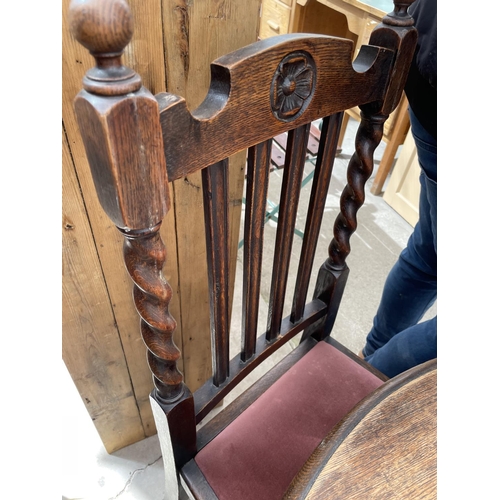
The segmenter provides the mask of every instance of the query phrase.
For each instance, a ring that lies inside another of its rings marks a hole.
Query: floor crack
[[[109,498],[108,500],[113,500],[117,499],[120,495],[122,495],[131,483],[136,474],[145,470],[159,461],[162,457],[162,455],[159,456],[159,457],[152,462],[141,468],[134,470],[127,481],[122,489],[118,494],[114,496]]]

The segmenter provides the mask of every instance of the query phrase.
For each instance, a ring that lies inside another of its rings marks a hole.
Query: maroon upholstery
[[[383,383],[382,381],[326,342],[320,342],[221,433],[198,453],[195,460],[211,486],[221,500],[265,500],[280,499],[298,471],[331,428],[362,399]]]

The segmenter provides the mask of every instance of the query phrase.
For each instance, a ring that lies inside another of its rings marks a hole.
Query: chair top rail
[[[351,40],[323,35],[307,34],[287,34],[256,42],[214,61],[211,66],[211,84],[205,100],[191,113],[184,98],[168,93],[157,94],[169,180],[173,181],[274,136],[328,115],[371,102],[383,100],[394,59],[394,51],[381,47],[364,45],[353,63],[353,44]]]

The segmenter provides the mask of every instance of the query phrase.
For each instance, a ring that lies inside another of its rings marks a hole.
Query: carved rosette
[[[314,93],[316,81],[316,67],[313,59],[308,53],[299,51],[287,55],[279,64],[272,81],[271,90],[271,106],[274,116],[282,121],[289,122],[299,117],[305,110],[309,104]]]

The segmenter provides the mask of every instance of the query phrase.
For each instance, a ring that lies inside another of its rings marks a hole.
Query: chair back
[[[399,103],[417,38],[407,9],[410,1],[395,2],[395,9],[373,32],[368,45],[363,45],[355,58],[352,40],[316,34],[289,34],[262,40],[220,58],[211,65],[211,86],[205,99],[198,108],[190,112],[183,98],[166,92],[154,96],[142,86],[140,75],[121,64],[121,55],[133,34],[131,13],[125,0],[81,0],[73,2],[70,11],[73,35],[95,56],[96,66],[87,72],[81,93],[75,98],[75,108],[100,203],[124,238],[124,261],[132,280],[136,307],[141,319],[141,333],[148,350],[148,362],[155,382],[152,396],[167,415],[176,463],[180,467],[197,454],[196,426],[239,383],[274,352],[297,335],[319,341],[330,337],[348,275],[346,259],[350,251],[350,239],[357,226],[356,214],[364,200],[364,186],[373,171],[373,152],[382,139],[384,122]],[[213,377],[192,395],[176,365],[181,354],[172,338],[176,323],[168,308],[172,291],[162,272],[167,255],[158,230],[170,207],[169,183],[200,170],[202,176],[208,271],[210,298]],[[228,157],[247,149],[245,204],[241,352],[230,360],[230,335],[228,183]],[[321,249],[324,258],[312,299],[306,299],[344,111],[359,105],[362,117],[330,245]],[[258,331],[258,311],[264,243],[263,233],[273,138],[287,132],[280,205],[272,269],[268,317],[265,331]],[[323,120],[290,315],[283,315],[296,218],[311,123]]]

